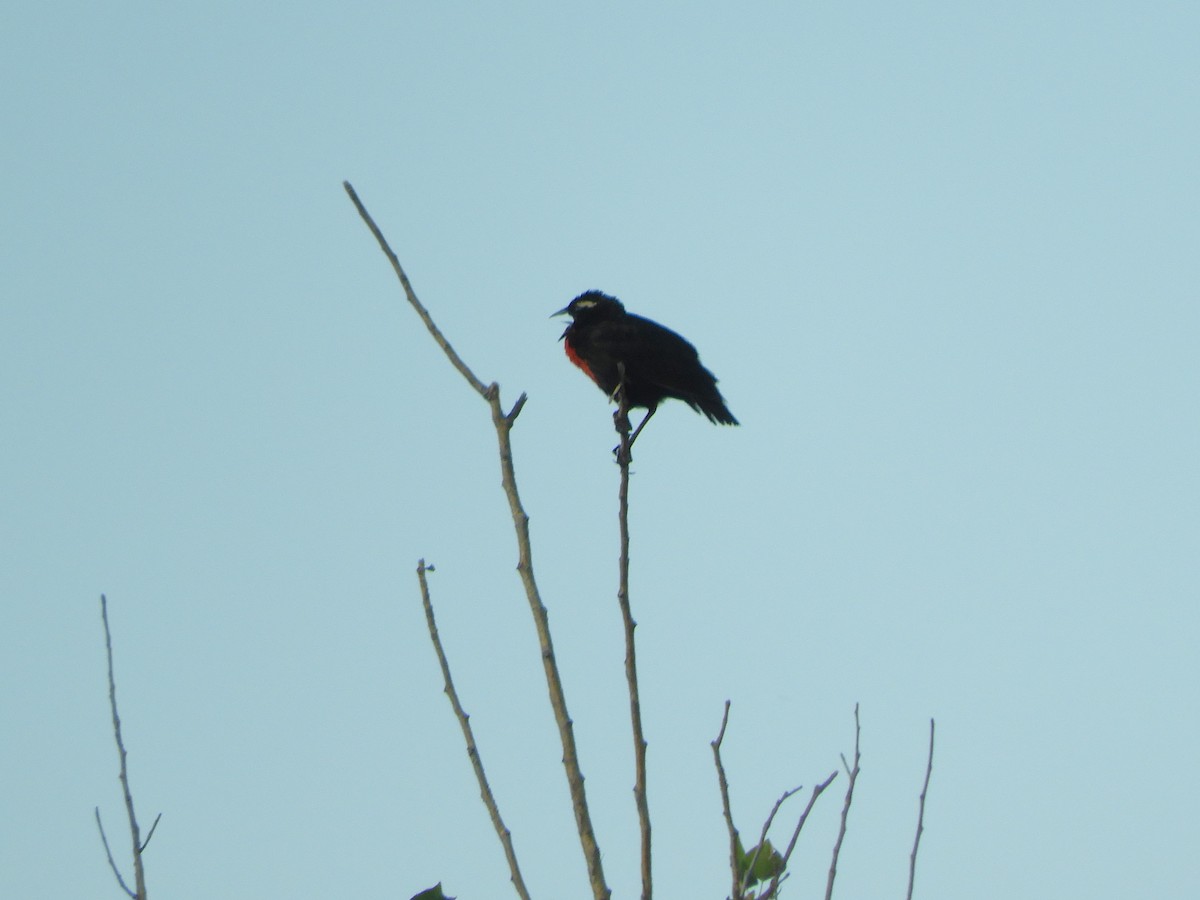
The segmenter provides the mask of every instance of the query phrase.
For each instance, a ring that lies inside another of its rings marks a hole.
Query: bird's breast
[[[586,361],[580,355],[568,336],[564,341],[564,346],[566,354],[569,360],[583,371],[590,379],[599,384],[596,375]]]

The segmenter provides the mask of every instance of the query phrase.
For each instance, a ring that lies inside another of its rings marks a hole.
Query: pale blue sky
[[[820,780],[852,749],[854,702],[862,703],[864,762],[838,882],[843,900],[903,895],[931,715],[940,731],[917,886],[922,899],[1195,897],[1200,894],[1197,675],[1200,588],[1198,146],[1200,8],[1193,3],[322,4],[10,4],[0,23],[0,334],[2,685],[0,896],[117,896],[91,818],[98,803],[114,836],[124,834],[106,701],[98,595],[108,593],[133,784],[144,822],[165,814],[147,856],[152,896],[248,898],[404,897],[439,880],[463,900],[513,896],[425,635],[413,567],[426,556],[447,649],[532,891],[541,898],[586,897],[586,887],[484,405],[438,355],[340,187],[349,178],[392,241],[424,301],[480,377],[531,397],[514,432],[518,470],[607,872],[616,897],[635,896],[637,835],[617,604],[614,440],[605,399],[563,358],[552,313],[581,290],[601,287],[694,340],[744,427],[717,430],[679,404],[665,406],[640,442],[633,485],[633,602],[638,620],[659,892],[662,899],[726,896],[725,837],[710,750],[726,697],[734,703],[726,751],[738,824],[752,833],[782,789]],[[823,882],[842,794],[837,783],[810,820],[787,897],[810,897]]]

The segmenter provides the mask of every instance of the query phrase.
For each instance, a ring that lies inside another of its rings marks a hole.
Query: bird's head
[[[596,321],[624,316],[625,312],[623,304],[616,298],[596,290],[592,290],[581,294],[572,300],[567,306],[553,314],[552,317],[563,315],[570,315],[575,322],[586,321]]]

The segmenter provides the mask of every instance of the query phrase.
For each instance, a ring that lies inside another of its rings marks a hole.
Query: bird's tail
[[[690,403],[693,409],[705,415],[709,421],[718,424],[736,426],[740,424],[728,408],[722,396],[714,387],[712,395],[698,398]]]

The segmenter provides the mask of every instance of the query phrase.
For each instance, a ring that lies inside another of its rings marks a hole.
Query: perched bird
[[[628,407],[646,408],[647,413],[630,438],[631,445],[664,399],[673,398],[681,400],[716,424],[739,425],[718,390],[716,377],[701,364],[695,347],[677,333],[653,321],[627,312],[620,301],[599,291],[588,291],[578,296],[553,316],[568,314],[573,319],[562,335],[567,357],[588,375],[610,398],[614,398],[621,380],[622,363]]]

